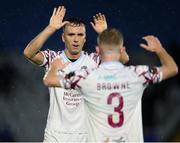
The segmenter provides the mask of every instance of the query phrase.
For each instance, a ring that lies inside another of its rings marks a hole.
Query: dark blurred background
[[[114,27],[120,29],[124,34],[126,47],[130,57],[130,64],[140,64],[159,65],[159,61],[155,55],[144,50],[139,47],[139,43],[143,41],[142,36],[150,34],[157,36],[161,41],[163,45],[176,61],[179,67],[180,39],[180,12],[179,8],[180,4],[179,0],[149,0],[151,1],[140,0],[67,0],[0,0],[0,11],[0,141],[42,141],[49,105],[48,89],[42,85],[42,80],[44,73],[44,69],[38,67],[32,64],[25,59],[23,55],[23,51],[28,42],[42,30],[47,26],[54,7],[60,5],[64,5],[67,9],[67,13],[65,17],[80,17],[87,23],[87,41],[85,49],[89,51],[93,51],[96,44],[96,39],[97,35],[93,30],[89,23],[97,12],[101,12],[105,14],[108,22],[109,27]],[[159,84],[148,87],[145,91],[143,98],[143,115],[144,135],[145,141],[180,141],[180,74]],[[63,49],[63,44],[60,39],[61,29],[51,37],[44,46],[43,50],[47,48],[56,50]]]

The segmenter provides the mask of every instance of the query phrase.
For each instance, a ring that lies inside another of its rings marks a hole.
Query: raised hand
[[[90,22],[90,23],[95,31],[99,34],[102,33],[106,28],[107,30],[107,23],[106,18],[104,14],[99,13],[94,16],[93,17],[93,22]]]
[[[161,44],[161,43],[157,37],[150,35],[144,37],[141,39],[143,39],[148,43],[146,44],[140,44],[141,47],[151,52],[156,52],[156,53],[163,48]]]
[[[65,7],[63,6],[59,6],[58,8],[54,8],[53,13],[50,19],[49,26],[57,30],[64,26],[67,22],[68,24],[68,21],[63,21],[66,11]]]
[[[169,54],[162,46],[158,38],[151,35],[150,36],[146,36],[142,38],[148,43],[146,44],[140,44],[141,47],[149,51],[154,52],[155,52],[159,59],[161,64],[160,68],[159,68],[162,73],[162,79],[164,80],[169,78],[172,77],[178,73],[178,68],[175,62],[171,56]]]

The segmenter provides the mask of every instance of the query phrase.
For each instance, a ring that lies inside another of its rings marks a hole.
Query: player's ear
[[[62,33],[61,37],[63,42],[65,42],[65,40],[64,33]]]
[[[122,53],[126,51],[126,49],[123,45],[121,48],[120,46],[120,53]]]
[[[100,53],[100,49],[99,46],[96,46],[96,52],[99,56]]]
[[[86,41],[86,33],[85,33],[84,44]]]

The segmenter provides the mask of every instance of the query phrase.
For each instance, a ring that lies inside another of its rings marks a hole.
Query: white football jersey
[[[84,142],[84,138],[80,136],[82,136],[82,134],[87,134],[85,127],[84,120],[85,116],[84,111],[84,107],[81,93],[75,90],[71,89],[67,90],[63,88],[51,87],[49,88],[50,96],[50,104],[46,127],[45,132],[45,137],[49,134],[50,135],[55,136],[55,134],[57,134],[56,139],[55,141],[72,142]],[[70,62],[70,64],[63,70],[68,73],[75,70],[81,69],[92,68],[96,67],[99,63],[99,58],[97,54],[93,53],[89,55],[86,53],[82,51],[81,56],[75,62],[71,62],[66,56],[64,52],[65,51],[60,51],[56,52],[51,50],[46,50],[41,52],[44,56],[44,63],[40,66],[45,66],[47,72],[48,70],[50,65],[53,60],[57,55],[61,57],[61,59],[65,62]],[[61,135],[58,138],[58,134],[65,134],[62,138]],[[46,141],[54,141],[51,139],[49,140],[45,138],[45,142]],[[67,139],[63,139],[66,135]],[[49,138],[51,137],[46,137]]]
[[[131,66],[127,67],[123,65],[119,62],[106,62],[102,64],[97,68],[90,70],[85,69],[78,71],[73,72],[65,76],[59,83],[65,88],[74,88],[81,91],[84,96],[85,102],[86,123],[88,128],[88,141],[109,142],[143,142],[142,125],[141,104],[141,100],[143,93],[144,89],[150,84],[156,83],[161,81],[162,77],[162,72],[160,72],[158,68],[151,68],[147,66]]]

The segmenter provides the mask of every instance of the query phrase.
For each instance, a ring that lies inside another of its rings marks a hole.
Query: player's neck
[[[115,61],[119,61],[120,57],[119,59],[119,55],[116,55],[112,54],[114,55],[108,54],[104,55],[102,55],[101,60],[102,64],[104,62]]]
[[[68,59],[72,60],[76,60],[81,56],[81,52],[79,52],[79,53],[74,55],[68,52],[68,50],[65,50],[65,53]]]

